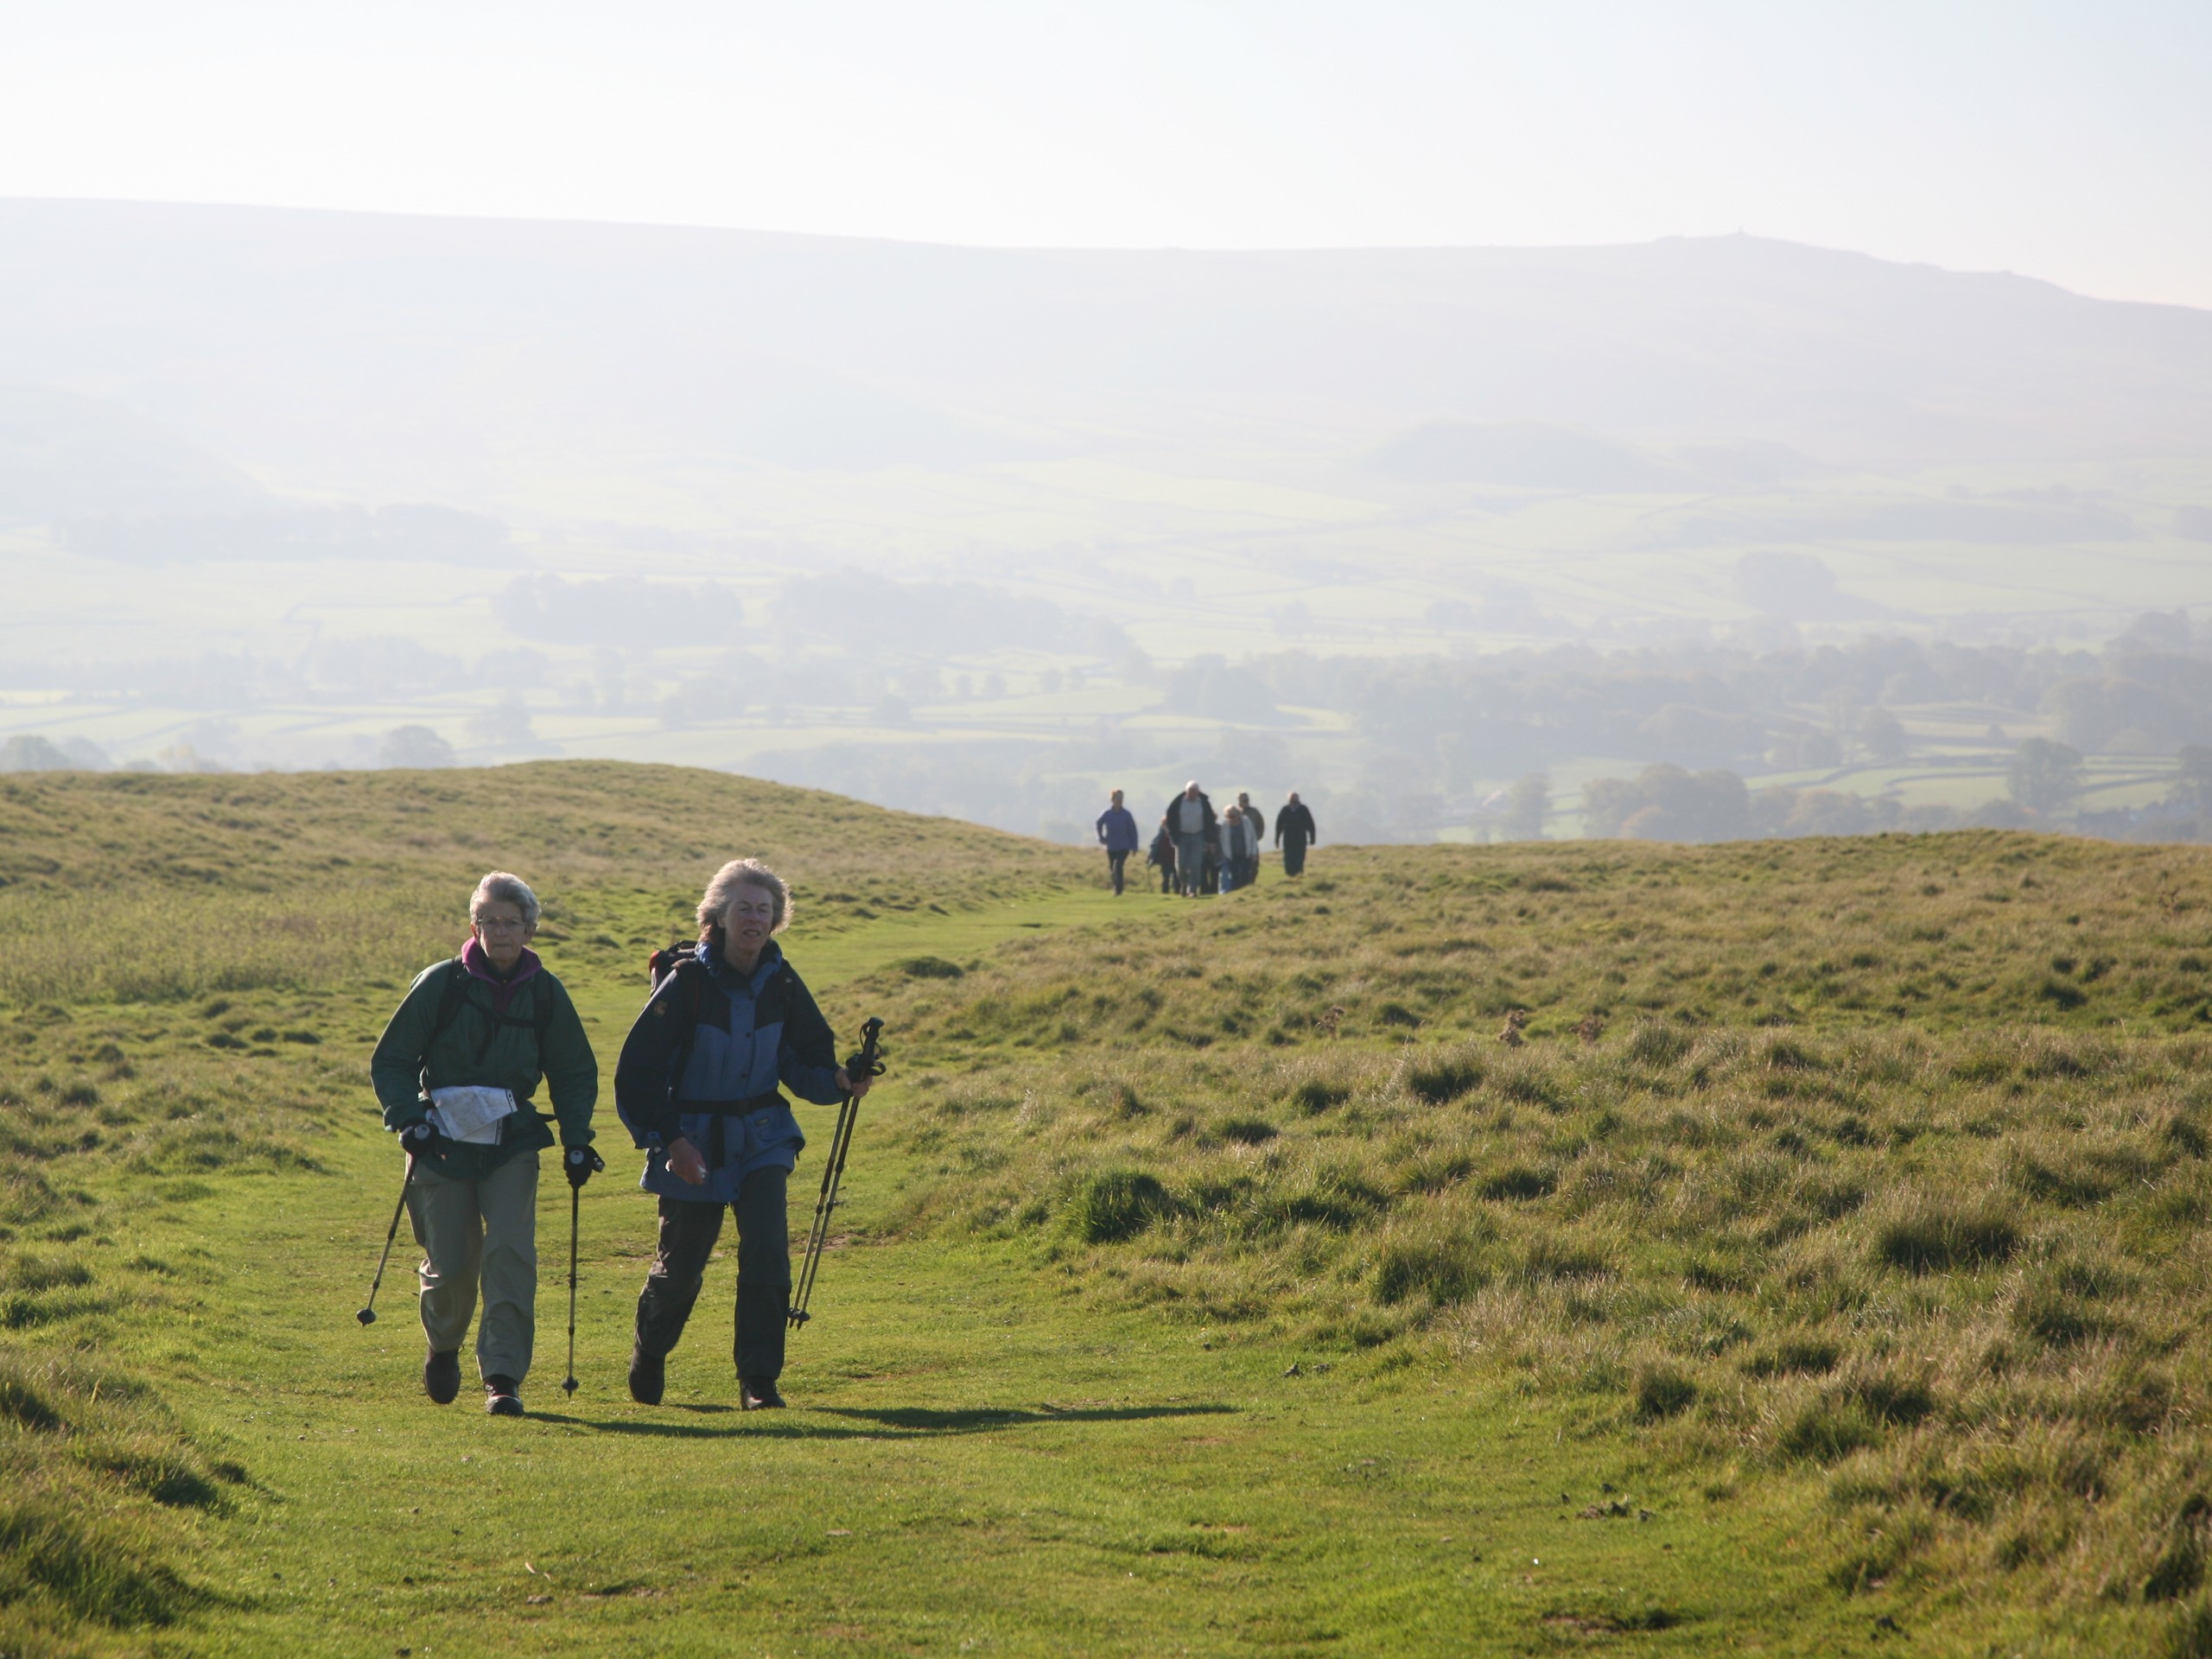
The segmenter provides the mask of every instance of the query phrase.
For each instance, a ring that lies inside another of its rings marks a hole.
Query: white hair
[[[492,903],[507,902],[518,906],[526,931],[534,931],[540,921],[542,906],[532,889],[518,876],[500,870],[486,874],[479,882],[470,899],[469,913],[472,925],[480,919],[484,907]]]
[[[696,922],[703,938],[721,926],[740,887],[751,886],[769,893],[775,906],[770,932],[780,932],[788,924],[791,909],[788,885],[758,859],[744,858],[731,861],[721,867],[709,881],[696,911]]]

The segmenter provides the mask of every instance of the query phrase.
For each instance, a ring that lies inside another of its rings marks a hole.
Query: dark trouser
[[[1292,836],[1285,838],[1281,844],[1282,862],[1284,874],[1287,876],[1297,876],[1301,874],[1306,850],[1306,842],[1301,837]]]
[[[1178,887],[1185,894],[1201,890],[1207,850],[1204,836],[1200,834],[1179,834],[1176,836],[1177,859],[1176,865]]]
[[[1160,890],[1163,894],[1172,894],[1175,892],[1176,878],[1174,863],[1172,859],[1160,865],[1161,885]]]
[[[745,1177],[733,1210],[738,1227],[738,1281],[734,1357],[741,1377],[773,1381],[783,1368],[791,1275],[786,1198],[788,1171],[767,1167]],[[721,1230],[724,1208],[717,1204],[661,1197],[657,1255],[638,1301],[635,1337],[639,1350],[650,1357],[664,1357],[676,1347],[702,1284],[703,1272]]]
[[[1107,854],[1112,892],[1118,895],[1124,892],[1125,866],[1129,855],[1128,849],[1116,850],[1109,849]]]

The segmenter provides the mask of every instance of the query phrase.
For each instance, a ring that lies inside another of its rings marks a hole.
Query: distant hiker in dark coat
[[[1124,868],[1129,854],[1138,848],[1140,841],[1135,817],[1123,806],[1123,791],[1118,788],[1110,791],[1110,805],[1098,817],[1095,826],[1099,841],[1107,850],[1111,890],[1118,896],[1124,891]]]
[[[657,1255],[639,1301],[628,1387],[639,1403],[658,1404],[664,1387],[664,1363],[689,1319],[728,1208],[738,1225],[734,1355],[745,1409],[778,1407],[791,1280],[785,1188],[804,1139],[779,1084],[817,1105],[868,1092],[871,1077],[849,1078],[836,1060],[832,1030],[773,938],[790,918],[789,888],[762,863],[747,858],[723,865],[696,907],[700,944],[656,988],[625,1042],[614,1078],[618,1111],[647,1159],[641,1185],[659,1198]]]
[[[1160,873],[1160,891],[1163,895],[1173,894],[1176,883],[1176,848],[1167,817],[1163,816],[1147,854],[1148,862],[1158,868]]]
[[[1284,874],[1294,877],[1301,875],[1307,846],[1318,842],[1318,832],[1311,811],[1301,802],[1297,792],[1293,791],[1275,819],[1274,837],[1282,852]]]
[[[580,1188],[602,1164],[590,1147],[599,1068],[569,993],[527,946],[541,919],[539,899],[518,876],[496,871],[484,876],[470,899],[470,936],[459,956],[418,974],[375,1047],[370,1070],[386,1127],[396,1131],[410,1160],[404,1195],[414,1236],[426,1255],[418,1270],[421,1319],[428,1342],[423,1386],[434,1402],[450,1403],[460,1389],[459,1352],[482,1294],[475,1356],[491,1413],[523,1415],[519,1389],[531,1365],[537,1281],[535,1223],[540,1151],[555,1141],[531,1100],[542,1077],[549,1086],[570,1185]]]
[[[1195,779],[1168,804],[1167,817],[1177,850],[1178,889],[1185,896],[1193,896],[1206,890],[1208,854],[1217,840],[1217,824],[1213,806]]]
[[[1259,852],[1265,851],[1269,823],[1263,810],[1252,804],[1248,792],[1239,791],[1237,804],[1245,822],[1251,830],[1255,861]]]

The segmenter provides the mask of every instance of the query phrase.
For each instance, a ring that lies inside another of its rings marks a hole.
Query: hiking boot
[[[741,1408],[745,1411],[785,1408],[786,1403],[779,1392],[774,1379],[757,1378],[743,1378],[741,1389]]]
[[[519,1397],[519,1384],[516,1380],[501,1375],[487,1375],[484,1380],[486,1393],[486,1409],[492,1415],[518,1417],[525,1415],[524,1405]]]
[[[628,1389],[633,1401],[643,1405],[656,1406],[662,1402],[664,1388],[665,1360],[661,1357],[649,1357],[640,1349],[633,1349],[628,1371]]]
[[[442,1352],[431,1351],[427,1354],[423,1370],[423,1382],[425,1392],[432,1402],[442,1405],[452,1402],[457,1395],[461,1380],[458,1351]]]

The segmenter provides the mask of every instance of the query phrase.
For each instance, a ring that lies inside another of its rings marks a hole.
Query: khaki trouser
[[[513,1155],[480,1180],[455,1179],[419,1166],[407,1187],[407,1205],[414,1236],[427,1255],[419,1268],[421,1319],[432,1351],[457,1351],[466,1337],[481,1285],[484,1306],[476,1347],[480,1376],[502,1376],[519,1382],[528,1376],[533,1347],[537,1267],[535,1224],[539,1155],[535,1150]]]

